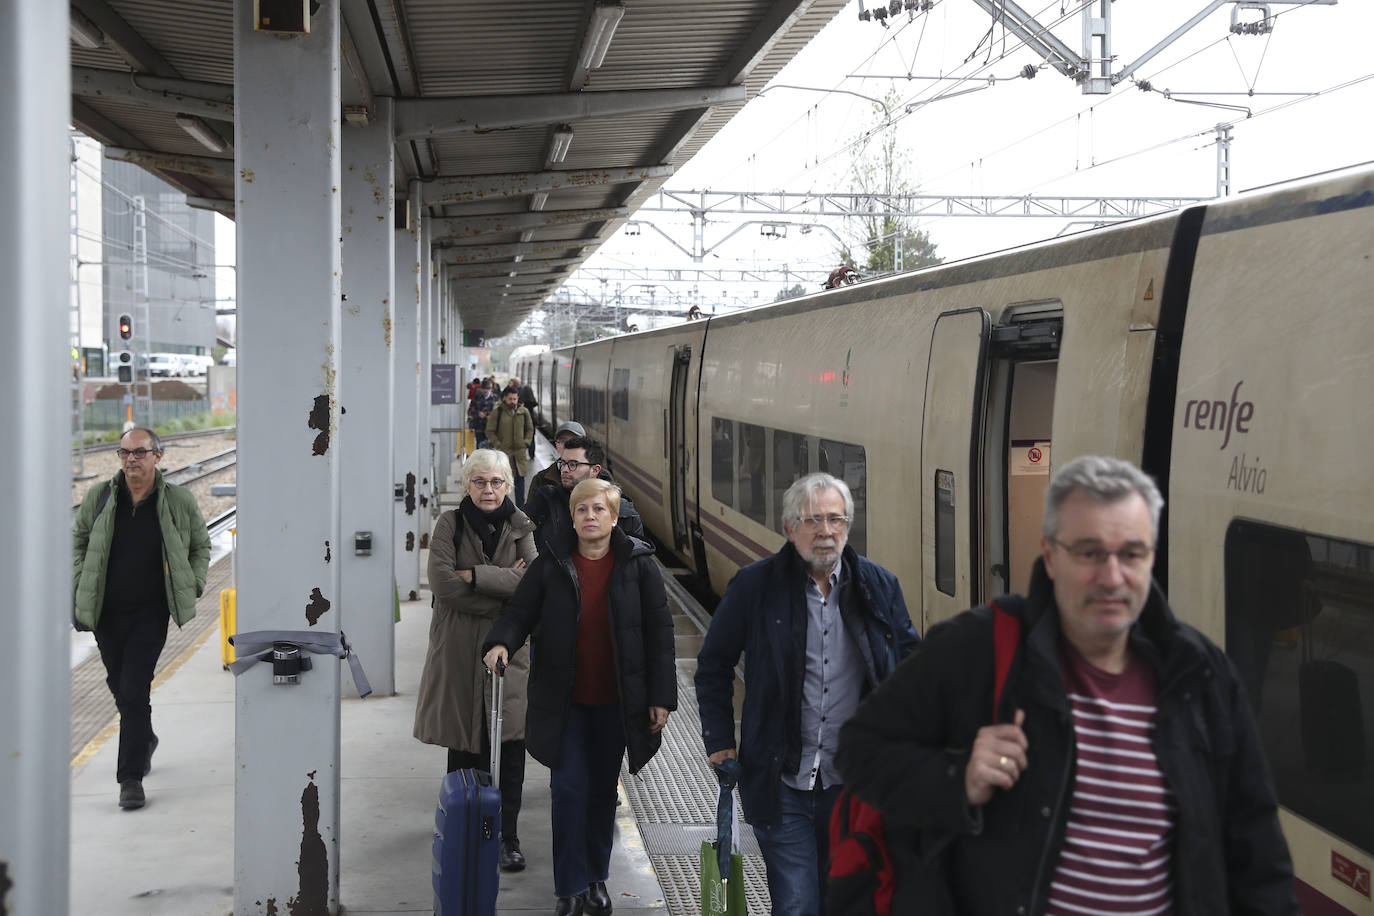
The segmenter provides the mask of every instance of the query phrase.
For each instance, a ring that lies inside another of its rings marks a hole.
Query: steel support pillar
[[[436,350],[435,315],[436,281],[434,276],[436,267],[432,246],[432,219],[426,214],[422,219],[421,266],[421,290],[420,325],[421,347],[420,386],[418,393],[418,415],[420,419],[420,433],[422,468],[419,524],[423,542],[427,543],[427,536],[433,526],[431,510],[436,491],[434,477],[436,472],[437,450],[433,428],[436,424],[431,399],[433,354]]]
[[[421,183],[413,180],[409,189],[407,226],[394,232],[395,256],[395,303],[392,333],[395,353],[394,402],[393,550],[397,589],[402,600],[416,600],[420,583],[419,544],[421,512],[419,506],[421,467],[419,396],[421,389],[420,365],[419,309],[421,300],[420,214],[421,210]]]
[[[0,499],[11,532],[0,555],[0,643],[6,647],[6,663],[0,667],[0,814],[0,910],[7,913],[68,913],[70,685],[68,606],[71,586],[70,446],[71,382],[69,306],[72,295],[69,258],[71,249],[68,118],[70,106],[68,6],[44,0],[0,0],[0,72],[10,89],[0,95],[0,122],[10,127],[0,135],[0,193],[6,201],[0,227],[0,299],[7,331],[0,338],[0,374],[8,394],[0,403],[0,414],[9,439],[11,480]]]
[[[391,136],[392,100],[378,97],[374,103],[374,119],[365,127],[344,129],[342,222],[344,285],[339,378],[348,400],[341,401],[340,432],[350,445],[340,457],[342,538],[338,554],[341,564],[342,626],[365,666],[374,693],[384,696],[394,695],[394,614],[393,491],[393,285],[395,278],[394,219],[394,146]],[[344,695],[357,696],[351,676],[341,678]]]
[[[237,301],[253,304],[239,315],[238,428],[238,567],[237,620],[239,633],[261,630],[338,631],[340,624],[340,460],[339,397],[343,390],[337,362],[341,349],[340,146],[341,132],[339,3],[326,0],[311,18],[309,34],[293,36],[254,31],[254,0],[234,0],[235,41]],[[295,685],[274,685],[271,661],[236,677],[234,914],[241,916],[275,913],[334,914],[339,910],[340,689],[336,658],[323,654]]]

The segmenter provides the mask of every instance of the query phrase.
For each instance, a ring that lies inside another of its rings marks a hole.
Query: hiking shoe
[[[136,809],[144,807],[147,800],[140,780],[126,780],[120,784],[119,806],[123,809]]]

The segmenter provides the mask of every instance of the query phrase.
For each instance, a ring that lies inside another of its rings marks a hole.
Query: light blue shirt
[[[841,726],[852,716],[859,702],[864,680],[864,665],[858,647],[842,622],[839,601],[842,590],[850,587],[841,563],[829,575],[830,592],[826,597],[809,573],[805,573],[805,593],[808,610],[806,646],[806,668],[803,685],[801,715],[801,765],[798,773],[782,775],[782,782],[794,788],[806,791],[819,787],[840,786],[841,779],[833,763]]]

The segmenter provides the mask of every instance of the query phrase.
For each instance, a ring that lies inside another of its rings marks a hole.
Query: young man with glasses
[[[1163,498],[1152,479],[1121,459],[1087,456],[1059,468],[1047,489],[1041,546],[1027,596],[1005,595],[932,628],[915,656],[864,702],[842,732],[837,764],[852,792],[882,813],[898,882],[893,913],[1219,913],[1298,914],[1292,867],[1256,726],[1235,669],[1217,645],[1175,617],[1151,575]]]
[[[858,554],[846,543],[855,508],[848,485],[831,475],[816,472],[793,483],[783,495],[782,520],[788,541],[778,553],[740,569],[718,604],[698,658],[695,680],[705,748],[712,766],[739,759],[741,800],[765,860],[773,913],[777,916],[818,916],[825,911],[829,816],[843,784],[833,762],[840,727],[864,696],[887,678],[918,643],[899,584],[894,574]],[[733,685],[741,653],[750,660],[736,751]]]
[[[574,531],[569,498],[574,487],[581,481],[595,478],[611,483],[615,483],[607,469],[604,449],[596,440],[585,436],[573,436],[563,443],[559,459],[552,465],[559,472],[559,483],[545,484],[533,488],[524,511],[537,526],[536,537],[541,553],[545,552],[545,545],[552,543],[555,537],[573,537]],[[644,531],[643,524],[630,498],[622,493],[617,526],[628,535],[652,543]],[[570,423],[560,426],[558,437],[565,428],[574,425]]]
[[[185,488],[166,483],[158,467],[163,451],[153,431],[136,427],[124,433],[118,453],[122,467],[110,482],[92,487],[84,498],[74,521],[74,612],[77,625],[93,629],[120,716],[120,738],[116,778],[120,785],[119,807],[127,809],[143,808],[146,798],[142,785],[158,743],[151,724],[150,690],[157,660],[166,640],[169,618],[182,627],[196,615],[196,600],[204,590],[211,547],[205,523],[194,495]]]

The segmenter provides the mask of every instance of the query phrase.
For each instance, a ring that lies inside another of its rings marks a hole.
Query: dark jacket
[[[502,644],[513,654],[529,638],[532,644],[526,720],[526,746],[534,758],[550,768],[558,766],[564,729],[573,691],[581,597],[574,560],[575,534],[554,542],[530,567],[486,639],[482,653]],[[608,589],[612,647],[630,772],[635,773],[651,759],[660,747],[662,733],[650,733],[649,708],[656,705],[673,711],[677,705],[674,632],[662,578],[651,558],[651,547],[617,529],[612,530],[611,547],[615,562]]]
[[[800,720],[808,613],[804,589],[806,568],[790,541],[776,554],[740,569],[716,609],[699,655],[695,682],[706,754],[735,747],[733,691],[734,668],[743,652],[749,661],[738,754],[741,767],[740,792],[745,814],[750,824],[771,825],[778,817],[780,774],[800,768]],[[841,557],[849,584],[840,597],[840,612],[847,631],[855,638],[865,665],[865,693],[887,678],[918,643],[896,576],[846,546]]]
[[[554,470],[556,483],[539,483],[538,475],[523,507],[526,514],[536,525],[536,542],[541,553],[548,549],[548,545],[562,539],[575,536],[569,501],[571,491],[564,488],[555,465]],[[644,541],[653,552],[653,543],[645,532],[642,521],[630,497],[622,492],[617,527],[631,537]],[[614,483],[610,474],[603,469],[598,476],[601,480]]]
[[[986,605],[933,627],[914,656],[864,702],[842,731],[837,763],[850,790],[882,812],[899,878],[894,914],[991,913],[1043,914],[1066,827],[1073,788],[1075,737],[1058,658],[1059,624],[1050,578],[1037,560],[1028,595],[996,598],[997,606],[1021,619],[1021,642],[1008,674],[996,721],[1010,722],[1016,709],[1024,709],[1029,765],[1011,791],[996,790],[992,801],[976,809],[965,804],[964,773],[978,728],[992,723],[993,661],[992,612]],[[1155,667],[1157,684],[1154,750],[1178,805],[1173,854],[1174,912],[1180,916],[1235,914],[1298,914],[1291,861],[1278,821],[1276,799],[1254,720],[1234,667],[1217,646],[1175,618],[1157,585],[1130,634],[1130,649]]]

